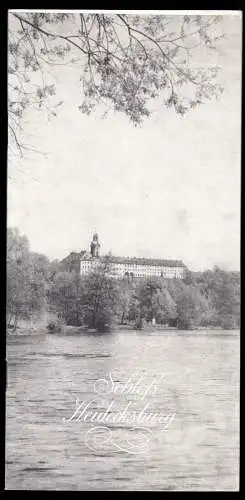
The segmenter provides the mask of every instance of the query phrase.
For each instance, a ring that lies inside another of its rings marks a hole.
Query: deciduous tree
[[[21,119],[25,110],[29,105],[41,110],[45,107],[50,115],[55,117],[64,100],[53,100],[56,90],[52,70],[57,65],[73,64],[80,68],[81,103],[76,103],[82,113],[89,114],[97,106],[102,104],[106,113],[111,110],[125,114],[136,125],[141,124],[143,120],[151,115],[151,101],[162,94],[162,104],[175,109],[176,113],[183,115],[200,104],[220,95],[222,89],[217,78],[217,66],[200,64],[200,50],[215,50],[218,39],[222,36],[219,22],[222,16],[210,15],[172,15],[88,14],[51,13],[47,11],[42,13],[33,12],[9,12],[9,54],[8,61],[9,83],[9,126],[10,134],[21,154],[25,146],[21,140]]]

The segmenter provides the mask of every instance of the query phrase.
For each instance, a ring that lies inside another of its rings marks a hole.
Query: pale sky
[[[112,114],[103,120],[99,111],[89,117],[81,114],[77,109],[81,101],[79,85],[80,69],[59,67],[52,70],[52,76],[57,80],[57,101],[64,100],[57,117],[49,121],[46,115],[31,109],[26,113],[23,125],[26,141],[45,152],[46,156],[30,153],[23,159],[9,160],[9,173],[13,179],[8,182],[8,226],[16,226],[28,237],[33,251],[43,253],[52,259],[65,257],[69,252],[88,249],[94,229],[99,233],[102,254],[110,250],[117,255],[181,259],[192,270],[211,268],[216,264],[229,269],[240,269],[240,221],[241,131],[241,16],[224,16],[223,29],[227,36],[220,43],[219,50],[214,57],[221,68],[221,79],[225,89],[221,100],[206,104],[180,118],[174,112],[156,103],[154,115],[140,128],[135,128],[124,115]]]

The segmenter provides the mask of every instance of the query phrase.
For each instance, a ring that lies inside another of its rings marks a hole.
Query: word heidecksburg
[[[98,412],[100,411],[88,410],[97,401],[93,400],[88,402],[84,401],[80,403],[76,402],[77,406],[72,416],[68,419],[63,419],[68,422],[74,421],[78,422],[82,421],[85,422],[113,424],[121,423],[142,425],[149,424],[165,424],[165,429],[175,417],[175,413],[171,414],[156,413],[147,411],[149,407],[149,403],[147,403],[141,411],[134,410],[133,412],[131,408],[133,402],[129,402],[123,411],[116,412],[112,410],[114,406],[114,401],[111,401],[106,411]]]

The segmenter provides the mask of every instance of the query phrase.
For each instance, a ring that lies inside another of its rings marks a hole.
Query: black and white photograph
[[[5,435],[5,490],[87,491],[239,491],[240,430],[240,264],[242,11],[94,10],[9,9],[8,14],[7,79],[8,134],[7,161],[6,400]]]

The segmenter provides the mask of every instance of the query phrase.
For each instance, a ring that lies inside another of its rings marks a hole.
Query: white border
[[[9,9],[8,12],[38,12],[69,13],[94,13],[117,14],[139,14],[178,15],[221,15],[238,16],[242,16],[242,11],[238,11],[208,10],[121,10],[91,9],[82,9],[78,10],[60,9]]]

